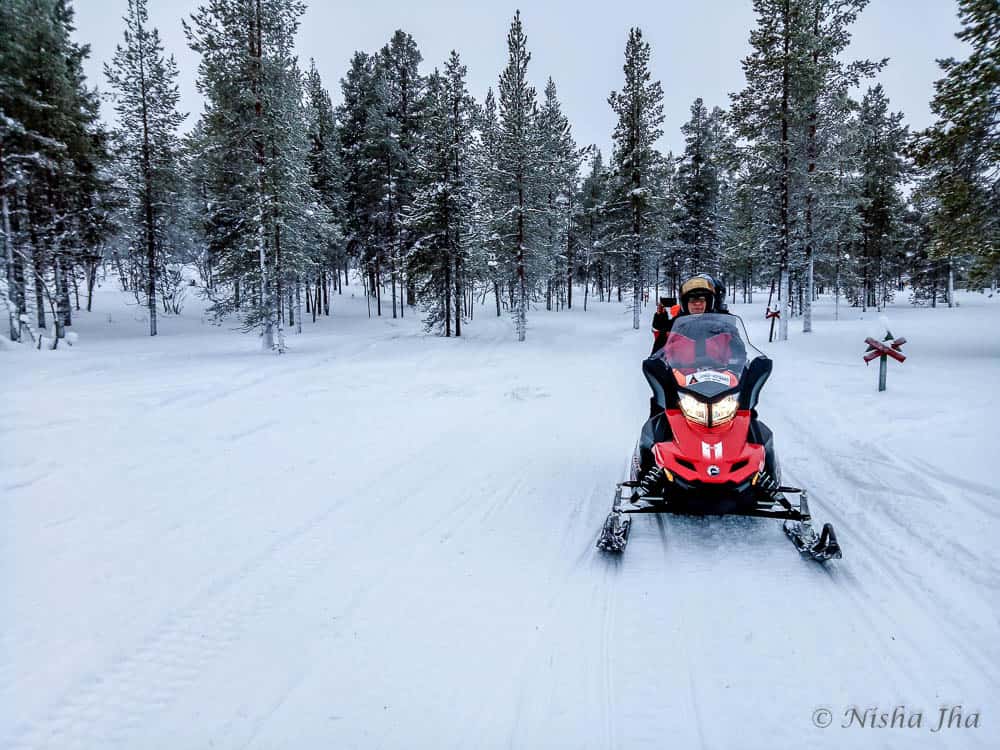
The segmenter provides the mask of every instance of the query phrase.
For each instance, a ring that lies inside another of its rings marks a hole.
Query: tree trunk
[[[301,276],[296,278],[295,289],[296,326],[296,332],[300,334],[302,333],[302,317],[303,313],[302,308],[302,287]]]
[[[954,307],[954,271],[952,258],[950,255],[948,258],[947,303],[949,308]]]
[[[525,236],[524,217],[525,201],[522,180],[522,175],[518,175],[518,208],[516,270],[518,285],[518,299],[515,314],[515,325],[518,342],[524,342],[526,335],[527,280],[526,275],[524,249]]]
[[[63,291],[65,284],[60,258],[57,252],[53,257],[54,280],[55,292],[57,303],[57,309],[54,315],[55,323],[56,338],[61,339],[65,337],[66,317],[69,311],[64,308],[64,296]]]
[[[455,261],[454,278],[455,316],[455,336],[460,338],[461,334],[462,310],[465,296],[462,289],[461,278],[461,263],[460,259],[456,257]]]
[[[779,317],[779,340],[787,340],[788,326],[788,321],[793,311],[793,298],[791,292],[791,279],[787,268],[781,268],[780,275],[779,287],[785,295],[785,303]]]
[[[73,284],[75,300],[75,309],[80,312],[81,309],[80,304],[80,300],[78,280],[76,270],[74,267],[71,274],[71,277]]]
[[[142,197],[144,213],[144,230],[147,259],[147,303],[150,319],[150,336],[157,336],[156,277],[157,273],[154,228],[152,182],[152,167],[147,98],[147,83],[144,70],[144,53],[140,44],[144,35],[141,26],[135,30],[135,38],[140,46],[138,54],[139,70],[140,98],[143,131],[142,164],[144,188]]]
[[[98,260],[92,260],[87,272],[87,311],[92,312],[92,305],[93,293],[96,283],[96,279],[98,263]]]
[[[13,240],[9,215],[9,205],[7,196],[4,192],[0,198],[2,205],[2,227],[4,234],[5,253],[6,259],[7,288],[9,308],[9,328],[11,341],[19,342],[21,325],[20,317],[23,312],[19,300],[23,298],[23,290],[20,289],[15,268]]]
[[[781,128],[782,168],[780,176],[781,208],[780,214],[781,232],[781,249],[779,267],[782,290],[786,282],[790,283],[788,268],[790,236],[789,195],[790,189],[789,118],[789,74],[790,35],[791,37],[789,0],[785,0],[783,18],[783,40],[784,46],[782,82]],[[786,302],[784,314],[779,318],[779,340],[786,341],[788,334],[788,319],[791,314],[792,299],[790,293]]]
[[[390,281],[392,304],[392,314],[393,320],[397,318],[396,278],[395,254],[394,252],[390,254]]]
[[[274,330],[274,301],[271,297],[271,287],[270,270],[266,250],[266,216],[265,147],[262,130],[263,116],[263,101],[261,88],[263,84],[262,55],[262,0],[256,0],[250,44],[250,58],[254,63],[254,76],[251,87],[255,98],[255,154],[257,170],[257,240],[260,277],[259,289],[261,314],[264,318],[262,344],[264,349],[271,350],[275,349]]]
[[[36,320],[39,331],[44,332],[47,327],[45,310],[44,289],[44,252],[41,246],[33,223],[29,220],[28,225],[32,243],[32,252],[31,256],[34,293],[36,306]]]

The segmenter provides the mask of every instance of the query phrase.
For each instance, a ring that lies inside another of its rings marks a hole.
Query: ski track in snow
[[[88,358],[89,336],[24,381],[44,405],[63,389],[93,388],[89,401],[39,409],[24,399],[7,412],[2,434],[78,446],[82,457],[0,453],[4,483],[2,553],[17,562],[0,632],[0,698],[15,708],[0,719],[0,748],[328,747],[641,748],[907,747],[970,748],[997,746],[998,647],[995,603],[1000,567],[989,543],[996,536],[1000,492],[941,457],[888,449],[874,436],[851,431],[853,395],[837,411],[836,398],[869,372],[848,369],[820,307],[817,337],[769,347],[779,374],[765,390],[762,418],[774,429],[786,480],[809,488],[813,517],[836,526],[846,559],[821,567],[798,557],[776,523],[758,519],[636,516],[624,556],[606,556],[593,546],[644,412],[647,394],[637,365],[649,342],[622,331],[620,309],[596,304],[586,327],[567,313],[534,315],[527,345],[511,344],[507,322],[479,318],[457,342],[421,337],[418,321],[364,321],[364,299],[344,300],[331,332],[289,337],[293,349],[281,359],[223,347],[233,336],[190,326],[205,350],[188,351],[165,318],[163,342],[117,340]],[[945,702],[983,711],[980,729],[937,733],[838,728],[848,705],[923,708],[930,722]],[[896,417],[895,437],[923,428],[893,396],[877,403]],[[920,359],[917,353],[889,386],[920,393]],[[809,713],[823,704],[834,710],[834,727],[816,730]],[[115,351],[130,345],[142,350],[129,362]],[[750,333],[759,339],[765,323],[753,320]]]
[[[204,664],[233,645],[254,619],[275,610],[274,602],[329,562],[336,549],[329,528],[345,502],[339,502],[286,535],[249,560],[233,574],[216,582],[183,612],[175,613],[149,636],[139,650],[116,661],[104,676],[88,678],[68,691],[68,697],[60,701],[47,718],[40,723],[45,729],[27,731],[25,737],[12,741],[12,747],[34,747],[47,744],[59,747],[93,747],[126,742],[130,730],[141,727],[141,719],[157,708],[162,708],[196,678]],[[100,735],[100,706],[114,705],[118,729],[111,735]],[[441,434],[411,459],[395,468],[403,470],[436,453]],[[441,526],[437,519],[417,534],[418,540]],[[468,499],[447,513],[452,514],[473,503]],[[283,575],[272,581],[270,573],[280,570]],[[380,586],[387,584],[383,576],[376,576]],[[388,572],[389,563],[382,561],[383,572]]]

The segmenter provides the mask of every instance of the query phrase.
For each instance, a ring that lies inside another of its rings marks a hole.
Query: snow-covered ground
[[[861,362],[865,335],[882,335],[877,314],[819,303],[815,333],[767,346],[761,305],[738,306],[756,343],[776,360],[760,411],[776,434],[786,481],[810,487],[814,516],[836,525],[845,557],[825,567],[800,559],[773,520],[638,517],[622,559],[604,557],[593,544],[647,409],[648,391],[638,365],[651,340],[620,305],[591,304],[591,311],[534,312],[524,345],[485,306],[460,340],[423,336],[417,316],[369,321],[361,296],[334,297],[334,315],[292,336],[286,356],[262,354],[257,338],[203,323],[193,301],[181,317],[161,317],[159,337],[144,336],[145,316],[115,291],[101,292],[93,313],[76,313],[77,345],[52,352],[0,351],[5,400],[0,409],[0,748],[789,748],[793,747],[984,748],[1000,746],[1000,658],[997,459],[1000,442],[1000,301],[966,293],[956,309],[890,308],[892,333],[908,337],[906,364],[890,363],[888,392],[876,393],[877,366]],[[858,726],[900,707],[915,728]],[[973,727],[938,726],[941,708],[955,706]]]

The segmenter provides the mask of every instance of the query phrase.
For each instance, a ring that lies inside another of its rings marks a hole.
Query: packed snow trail
[[[150,341],[107,293],[98,311],[79,320],[80,343],[66,351],[4,353],[0,365],[18,397],[1,407],[3,623],[0,640],[0,747],[47,748],[501,747],[506,748],[809,747],[972,748],[998,745],[997,533],[1000,498],[988,473],[997,442],[998,342],[978,337],[1000,323],[1000,306],[972,303],[956,311],[896,310],[912,357],[876,397],[873,372],[860,364],[861,341],[874,319],[833,322],[820,305],[815,334],[766,347],[776,371],[762,396],[761,417],[774,428],[786,481],[809,487],[815,517],[835,523],[846,558],[822,567],[799,558],[774,521],[739,518],[637,517],[623,557],[600,554],[593,545],[647,408],[648,392],[637,365],[650,344],[617,305],[533,315],[527,343],[513,343],[508,322],[480,314],[460,341],[422,336],[417,321],[367,321],[362,298],[338,300],[334,317],[293,337],[283,358],[259,354],[254,339],[200,324],[196,314],[161,320],[161,335]],[[850,708],[890,711],[923,712],[921,729],[842,727]],[[940,388],[942,368],[955,368],[977,386],[975,403]],[[935,731],[941,706],[959,706],[980,725]],[[755,344],[766,338],[759,308],[746,315]],[[814,725],[821,710],[831,711],[831,727]]]

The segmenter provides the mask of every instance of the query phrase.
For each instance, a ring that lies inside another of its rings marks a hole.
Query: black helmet
[[[688,304],[692,298],[699,297],[706,299],[706,311],[710,312],[714,310],[717,291],[715,280],[706,274],[699,274],[689,279],[682,284],[681,289],[680,302],[684,313],[689,313]]]

